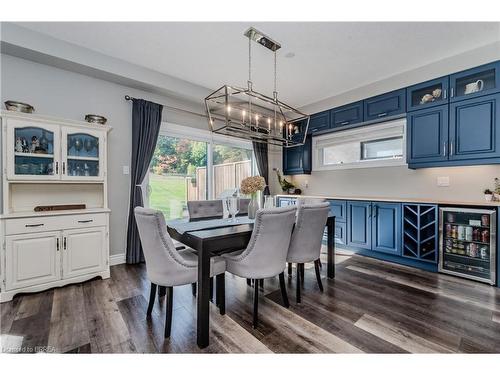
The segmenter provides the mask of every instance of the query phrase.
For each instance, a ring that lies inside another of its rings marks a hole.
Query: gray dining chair
[[[146,263],[147,274],[151,284],[151,288],[147,316],[151,315],[155,299],[157,286],[165,287],[166,291],[166,309],[165,338],[170,337],[173,308],[173,287],[190,284],[196,282],[198,277],[198,263],[197,256],[192,249],[176,250],[173,242],[167,231],[167,227],[162,212],[140,207],[135,207],[134,212]],[[224,259],[220,257],[211,257],[211,263],[210,274],[217,277],[217,292],[219,308],[221,315],[225,315],[225,276],[226,264]]]
[[[316,204],[304,204],[298,206],[295,226],[292,235],[287,257],[287,263],[297,263],[296,271],[297,277],[296,297],[297,303],[301,303],[301,290],[304,274],[304,263],[314,262],[317,281],[320,290],[323,291],[321,279],[319,262],[323,236],[324,231],[330,208],[329,202]]]
[[[223,203],[220,199],[218,200],[198,200],[188,201],[187,205],[189,216],[189,221],[205,220],[223,218]]]
[[[279,280],[283,303],[288,309],[289,305],[284,278],[284,269],[296,214],[296,208],[293,206],[280,208],[262,209],[257,211],[252,234],[246,249],[236,253],[224,254],[223,256],[226,260],[226,267],[227,271],[237,276],[254,280],[254,287],[253,326],[255,329],[258,324],[258,302],[259,280],[266,278],[270,278],[279,275]]]

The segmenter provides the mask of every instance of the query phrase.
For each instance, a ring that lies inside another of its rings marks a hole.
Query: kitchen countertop
[[[385,197],[363,196],[334,196],[302,195],[295,195],[279,194],[276,196],[282,197],[301,198],[316,198],[323,199],[346,200],[370,201],[391,202],[418,203],[429,203],[443,205],[456,205],[479,206],[500,207],[500,201],[495,201],[489,202],[484,200],[482,201],[467,201],[449,200],[431,199],[409,198],[389,198]]]

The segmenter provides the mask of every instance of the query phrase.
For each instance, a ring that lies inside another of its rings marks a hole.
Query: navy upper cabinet
[[[330,111],[323,111],[325,112],[318,113],[311,116],[310,119],[308,131],[308,134],[313,134],[320,131],[324,130],[328,130],[330,126]]]
[[[363,122],[363,101],[358,101],[360,102],[353,103],[336,108],[331,110],[330,119],[331,123],[330,128],[336,128],[344,126],[352,125]]]
[[[406,112],[406,89],[401,89],[364,100],[364,121],[368,121],[401,114]]]
[[[439,162],[448,160],[448,105],[444,105],[413,112],[407,113],[407,161],[410,167],[415,163]]]
[[[450,76],[450,101],[454,102],[479,96],[495,93],[500,91],[500,62],[495,62],[454,74]]]
[[[283,148],[283,172],[285,175],[310,174],[312,169],[312,147],[311,136],[307,136],[304,145],[286,148]]]
[[[372,250],[397,255],[401,255],[401,205],[398,203],[372,202]]]
[[[500,121],[499,117],[500,111],[500,94],[495,94],[450,104],[450,160],[464,160],[479,159],[496,158],[500,157]]]
[[[346,245],[366,249],[371,249],[371,233],[372,229],[371,220],[371,213],[372,209],[371,202],[353,201],[347,201],[347,236]]]
[[[448,103],[449,77],[447,76],[437,79],[436,79],[422,83],[407,88],[407,110],[408,112],[440,105]]]

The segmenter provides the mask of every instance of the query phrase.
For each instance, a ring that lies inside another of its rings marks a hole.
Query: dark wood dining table
[[[168,231],[171,237],[196,251],[198,255],[197,322],[197,343],[200,348],[206,348],[209,344],[209,314],[210,292],[210,257],[240,250],[246,248],[251,236],[253,229],[253,223],[233,223],[228,220],[226,226],[221,225],[214,228],[210,220],[198,222],[196,230],[189,230],[193,225],[187,220],[175,220],[167,222]],[[335,267],[334,262],[335,242],[334,238],[335,224],[335,216],[329,216],[326,223],[327,233],[327,277],[331,279],[335,278]],[[207,229],[203,229],[203,223],[206,223]]]

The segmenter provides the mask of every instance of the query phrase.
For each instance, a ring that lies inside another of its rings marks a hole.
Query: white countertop
[[[59,216],[66,215],[84,214],[107,213],[111,212],[111,210],[107,208],[86,208],[88,209],[66,210],[40,211],[38,212],[30,211],[26,211],[9,213],[2,215],[0,215],[0,219],[22,218],[29,217]]]
[[[301,195],[296,195],[278,194],[279,197],[306,198],[335,199],[333,200],[350,200],[369,201],[392,202],[417,203],[429,203],[443,205],[458,205],[477,206],[481,206],[500,207],[500,201],[495,201],[489,202],[484,200],[482,201],[471,201],[447,200],[435,199],[413,198],[389,198],[385,197],[363,196],[333,196]]]

